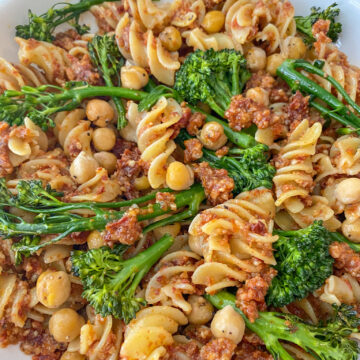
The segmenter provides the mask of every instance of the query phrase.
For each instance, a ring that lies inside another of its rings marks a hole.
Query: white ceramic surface
[[[0,0],[0,56],[12,61],[17,61],[17,47],[13,40],[15,33],[14,29],[17,24],[22,24],[26,22],[28,8],[31,8],[33,12],[39,14],[45,11],[52,5],[61,0]],[[353,64],[360,66],[360,45],[358,41],[360,37],[360,0],[337,0],[342,13],[340,19],[343,25],[343,32],[339,44],[342,50],[346,53]],[[291,0],[295,7],[297,15],[301,15],[308,14],[311,6],[318,6],[324,8],[331,4],[335,0],[322,0],[318,1],[304,0]],[[28,360],[29,358],[21,353],[16,346],[12,346],[5,349],[0,349],[0,360]]]

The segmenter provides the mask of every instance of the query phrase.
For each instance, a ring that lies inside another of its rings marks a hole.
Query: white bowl
[[[23,24],[27,23],[27,11],[30,7],[34,13],[39,14],[43,13],[52,5],[61,1],[59,0],[0,0],[0,56],[11,61],[17,61],[17,47],[13,39],[15,35],[15,26],[19,24]],[[360,0],[337,0],[341,11],[340,21],[343,25],[343,30],[339,45],[342,51],[347,54],[351,63],[360,66],[360,47],[357,42],[360,36]],[[0,349],[0,360],[29,360],[29,357],[20,352],[17,346],[11,346],[5,349]],[[292,0],[296,10],[296,15],[305,15],[309,13],[311,7],[314,6],[314,1],[308,0]],[[316,2],[316,6],[324,8],[330,5],[335,0],[321,0]]]

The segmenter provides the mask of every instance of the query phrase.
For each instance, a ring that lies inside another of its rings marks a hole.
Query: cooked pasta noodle
[[[305,201],[313,187],[313,173],[314,173],[311,156],[315,154],[315,149],[317,141],[321,133],[322,128],[320,123],[315,123],[310,128],[308,120],[303,120],[294,130],[290,135],[287,143],[281,150],[275,162],[277,170],[276,174],[273,180],[275,186],[276,200],[275,205],[284,207],[293,213],[301,212],[305,207],[304,201]]]
[[[172,336],[177,330],[179,325],[186,325],[188,321],[185,315],[179,310],[173,307],[167,306],[154,306],[139,311],[134,320],[132,320],[126,328],[124,340],[120,353],[121,357],[131,360],[145,359],[158,360],[167,353],[166,346],[171,345],[174,341]]]
[[[149,281],[146,288],[145,298],[149,304],[159,303],[163,305],[169,305],[178,307],[188,315],[192,309],[190,304],[184,299],[183,294],[192,294],[196,292],[196,287],[191,282],[191,276],[197,267],[196,263],[200,260],[200,256],[192,252],[183,250],[170,253],[161,259],[155,268],[155,274]]]
[[[180,63],[178,60],[178,52],[169,53],[163,46],[159,38],[155,36],[152,30],[147,31],[139,22],[133,19],[131,19],[127,12],[121,19],[118,24],[115,31],[117,42],[120,50],[122,54],[126,59],[134,61],[135,64],[145,68],[149,68],[151,72],[157,80],[171,86],[174,82],[175,71],[180,68]]]
[[[133,103],[129,106],[128,117],[129,123],[122,132],[123,137],[128,140],[132,140],[136,137],[139,149],[142,154],[141,156],[143,160],[149,163],[148,178],[150,184],[152,188],[157,188],[166,183],[167,167],[171,159],[171,155],[175,150],[176,146],[171,137],[174,131],[171,127],[181,119],[182,114],[182,110],[179,104],[173,99],[168,99],[162,96],[149,112],[138,113],[137,105]],[[191,168],[186,170],[191,173]]]

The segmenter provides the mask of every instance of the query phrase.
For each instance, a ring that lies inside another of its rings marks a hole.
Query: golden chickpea
[[[93,132],[93,136],[92,141],[94,146],[97,151],[108,151],[112,149],[115,145],[116,141],[116,136],[113,130],[105,127],[106,128],[98,128]]]
[[[336,186],[335,191],[335,196],[341,203],[346,204],[352,204],[360,201],[360,179],[358,178],[349,178],[344,180],[343,180]]]
[[[207,33],[211,34],[212,33],[216,33],[220,31],[223,27],[225,22],[225,16],[222,12],[217,10],[207,12],[201,24],[201,25]]]
[[[96,230],[92,230],[94,231],[91,231],[87,238],[87,242],[89,249],[96,249],[101,247],[105,245],[105,243],[103,237],[102,237],[100,232]]]
[[[189,323],[196,325],[203,325],[210,321],[213,315],[214,308],[213,307],[204,297],[197,295],[190,295],[188,299],[188,301],[190,304],[192,308],[191,312],[188,316]]]
[[[166,173],[166,180],[167,186],[174,190],[178,191],[186,189],[190,187],[194,182],[194,177],[191,168],[178,161],[173,161],[169,166]]]
[[[150,184],[147,176],[142,176],[140,177],[135,179],[134,181],[134,185],[136,190],[146,190],[150,188]]]
[[[143,68],[139,66],[134,66],[131,65],[127,66],[123,66],[121,69],[121,84],[123,87],[138,90],[142,88],[147,84],[149,80],[149,76],[146,70]]]
[[[167,50],[171,52],[176,51],[180,48],[182,44],[182,40],[180,32],[173,26],[168,26],[159,34],[159,38],[162,44]]]
[[[56,311],[51,317],[49,323],[49,329],[50,333],[56,341],[61,342],[70,342],[79,336],[81,328],[85,323],[85,321],[83,317],[79,315],[76,311],[70,308],[66,308]]]
[[[203,126],[201,130],[199,139],[204,146],[205,147],[211,150],[217,150],[226,144],[227,140],[227,138],[224,132],[223,126],[216,122],[212,121],[207,123]]]
[[[98,163],[99,165],[107,170],[108,174],[111,174],[115,171],[116,167],[117,160],[116,156],[112,153],[106,151],[102,151],[94,154],[94,158]]]
[[[211,330],[213,334],[216,338],[226,338],[233,341],[236,344],[240,343],[243,337],[245,329],[245,324],[243,319],[240,314],[235,311],[232,306],[229,305],[216,312],[213,319],[211,323]]]
[[[87,103],[86,108],[86,115],[88,119],[93,122],[96,126],[103,127],[110,123],[114,118],[115,112],[111,105],[107,102],[103,100],[97,99],[92,99]]]
[[[92,155],[84,151],[83,151],[75,158],[70,167],[70,174],[78,184],[82,184],[90,179],[95,176],[96,170],[99,166],[98,162],[94,159]]]
[[[61,360],[85,360],[85,356],[80,354],[80,353],[76,351],[77,352],[72,352],[66,351],[62,356],[60,359]]]
[[[47,270],[40,275],[37,281],[36,286],[36,292],[37,298],[39,302],[48,308],[57,308],[66,302],[70,295],[71,291],[71,283],[68,275],[63,271]]]
[[[246,98],[249,98],[253,100],[259,104],[267,106],[269,105],[269,95],[268,91],[264,89],[259,87],[255,87],[248,90],[247,90],[246,94]]]
[[[253,71],[257,71],[265,69],[266,65],[266,60],[267,58],[266,53],[262,48],[258,47],[253,47],[247,52],[246,56],[247,64],[249,68]]]
[[[279,54],[273,54],[268,57],[267,60],[266,70],[273,76],[275,76],[277,68],[284,62],[285,58],[283,55]]]
[[[303,58],[306,53],[307,49],[306,46],[303,41],[301,37],[290,36],[292,37],[288,37],[285,41],[285,45],[288,58],[295,59]]]
[[[345,236],[351,241],[353,242],[360,243],[360,219],[357,220],[351,223],[349,220],[345,220],[342,224],[342,231]]]

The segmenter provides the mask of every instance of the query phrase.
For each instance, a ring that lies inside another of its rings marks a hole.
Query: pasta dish
[[[39,15],[29,10],[27,23],[16,26],[17,63],[0,58],[0,347],[16,344],[35,360],[357,360],[360,355],[360,144],[360,71],[336,45],[343,27],[337,18],[342,8],[335,3],[326,8],[314,7],[300,17],[288,0],[120,0],[79,0],[71,4],[61,2]],[[96,32],[82,18],[85,13],[97,21]]]

